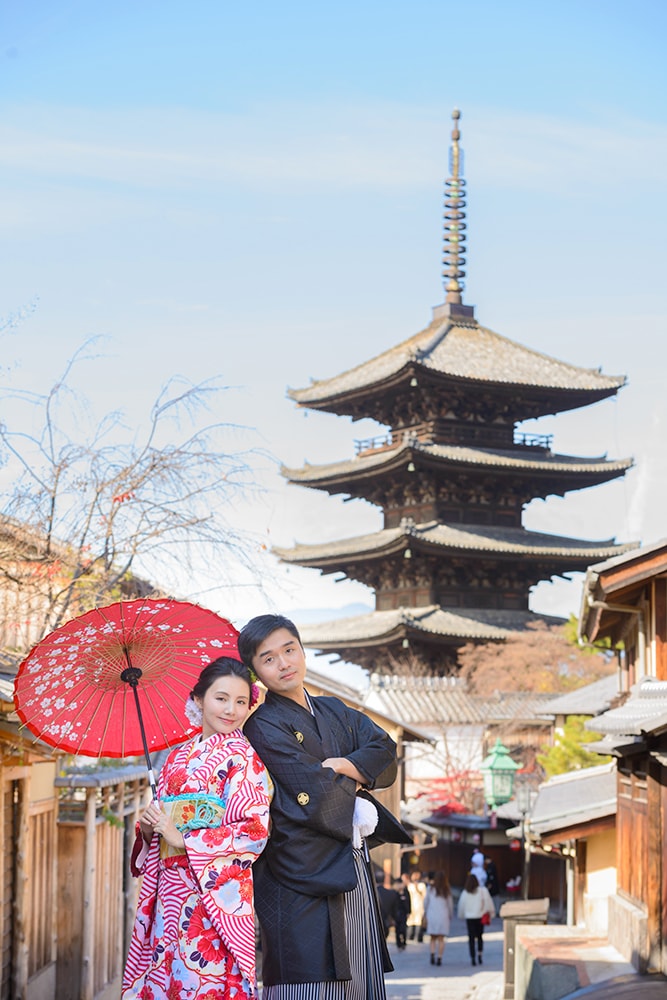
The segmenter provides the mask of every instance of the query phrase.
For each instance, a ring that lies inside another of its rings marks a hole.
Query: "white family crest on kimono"
[[[252,864],[267,843],[271,781],[263,765],[239,729],[230,735],[216,733],[205,740],[195,739],[173,750],[161,771],[158,784],[158,798],[184,837],[185,851],[173,848],[162,838],[154,835],[147,853],[140,831],[133,855],[133,873],[144,875],[123,983],[122,1000],[161,1000],[172,997],[222,1000],[255,996],[256,986]]]

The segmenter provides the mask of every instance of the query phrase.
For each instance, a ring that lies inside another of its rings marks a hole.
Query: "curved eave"
[[[297,545],[289,549],[276,547],[272,551],[281,561],[331,572],[338,568],[341,564],[380,559],[402,555],[409,549],[412,553],[451,557],[545,559],[585,568],[593,562],[619,555],[636,547],[636,543],[621,545],[609,540],[605,542],[588,542],[525,531],[521,529],[481,529],[475,532],[437,524],[404,528],[386,529],[372,534],[315,545]]]
[[[579,395],[582,401],[571,405],[582,405],[586,393],[591,394],[591,400],[614,394],[626,381],[624,376],[605,376],[598,370],[577,367],[521,345],[479,324],[475,320],[462,322],[436,316],[427,328],[377,356],[331,378],[316,381],[308,387],[288,390],[288,395],[300,405],[337,411],[336,407],[356,398],[399,386],[414,375],[435,379],[446,378],[476,386],[518,387]]]
[[[467,613],[444,610],[438,604],[419,608],[401,608],[391,611],[376,611],[362,616],[303,626],[300,631],[305,646],[325,652],[335,652],[347,648],[370,648],[396,644],[405,639],[421,642],[459,646],[467,642],[501,642],[534,621],[545,621],[549,623],[561,623],[562,619],[549,618],[528,612],[495,612],[470,609]]]
[[[317,395],[309,389],[299,390],[288,389],[288,396],[301,407],[357,418],[369,412],[371,400],[380,400],[385,405],[387,400],[400,394],[410,396],[415,392],[410,384],[413,379],[417,379],[422,389],[428,385],[442,392],[463,388],[471,395],[481,391],[503,397],[510,393],[514,394],[515,420],[521,420],[524,410],[534,417],[535,404],[539,403],[537,414],[544,415],[562,412],[587,406],[615,395],[625,383],[625,377],[609,378],[611,384],[595,387],[579,387],[557,386],[532,382],[486,379],[440,372],[412,360],[401,369],[373,382],[345,390]],[[389,407],[382,405],[383,411],[389,412]]]
[[[403,472],[410,461],[415,463],[417,473],[422,470],[455,470],[489,472],[500,475],[526,474],[544,479],[556,476],[573,481],[573,489],[601,483],[625,474],[633,465],[633,459],[608,460],[603,456],[594,458],[554,455],[548,458],[543,454],[531,456],[521,452],[411,442],[360,455],[352,459],[324,465],[306,465],[299,469],[281,466],[281,473],[290,483],[315,488],[344,491],[345,486],[397,472]]]

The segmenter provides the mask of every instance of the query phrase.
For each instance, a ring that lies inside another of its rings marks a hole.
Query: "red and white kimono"
[[[263,849],[268,837],[270,782],[266,769],[240,730],[228,735],[214,734],[204,741],[196,738],[172,751],[159,775],[158,798],[184,836],[185,852],[170,847],[162,837],[154,836],[148,849],[139,830],[132,861],[132,873],[144,875],[122,986],[122,1000],[245,1000],[256,995],[252,864]]]

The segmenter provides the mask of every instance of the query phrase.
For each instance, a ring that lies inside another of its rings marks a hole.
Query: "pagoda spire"
[[[460,305],[462,301],[464,270],[466,248],[465,243],[465,181],[462,176],[463,170],[463,152],[459,145],[460,133],[458,126],[461,114],[457,108],[452,111],[453,126],[451,135],[452,143],[449,153],[449,163],[450,175],[445,183],[444,212],[443,281],[446,295],[446,303]]]

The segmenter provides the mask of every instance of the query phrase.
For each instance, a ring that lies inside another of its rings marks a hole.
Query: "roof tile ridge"
[[[569,362],[563,361],[553,356],[512,340],[508,337],[478,323],[478,329],[507,344],[514,348],[519,348],[524,352],[541,359],[561,366],[567,370],[580,373],[585,372],[618,384],[619,388],[627,385],[627,375],[605,375],[602,371],[601,366],[595,367],[587,367],[575,365]]]
[[[420,361],[431,353],[446,337],[456,324],[446,319],[434,320],[432,324],[439,323],[439,329],[436,329],[430,341],[423,347],[417,348],[414,354],[414,359]]]
[[[440,318],[435,318],[428,325],[409,337],[341,372],[319,379],[311,377],[309,385],[301,388],[288,386],[285,391],[291,399],[295,393],[300,393],[322,385],[336,381],[344,377],[363,370],[373,365],[382,359],[406,353],[410,360],[416,360],[421,353],[421,349],[416,345],[420,339],[427,335],[436,327],[436,332],[433,336],[438,336],[440,327],[448,325],[447,321]]]

